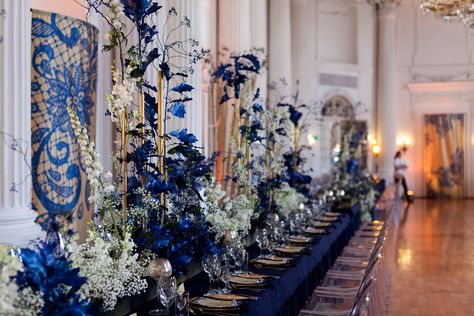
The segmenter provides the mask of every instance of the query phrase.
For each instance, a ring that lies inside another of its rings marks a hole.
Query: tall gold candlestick
[[[234,132],[236,140],[237,145],[239,150],[241,150],[241,146],[242,146],[241,142],[240,127],[240,98],[237,98],[235,101],[234,112]]]
[[[127,161],[126,163],[127,157],[127,137],[126,133],[127,129],[127,112],[123,110],[122,116],[121,137],[122,163],[121,168],[122,166],[123,189],[122,202],[122,211],[123,229],[123,233],[126,234],[127,211]]]
[[[157,123],[158,143],[159,165],[160,170],[164,176],[165,173],[164,166],[164,126],[164,120],[163,97],[163,72],[158,70],[157,95]]]
[[[158,152],[158,164],[160,171],[165,179],[167,178],[166,171],[164,164],[165,149],[166,145],[164,126],[165,112],[164,114],[163,99],[163,95],[164,77],[162,71],[158,71],[157,84],[157,124],[158,142],[157,146]],[[166,214],[165,210],[167,206],[167,198],[164,192],[160,197],[160,201],[162,206],[164,207],[162,217],[162,224],[164,225],[166,218]]]
[[[143,136],[142,142],[144,143],[145,141],[144,132],[145,134],[145,111],[144,98],[144,94],[142,93],[140,93],[139,100],[139,110],[140,122],[142,126],[141,129]]]
[[[297,157],[299,138],[299,132],[297,128],[295,127],[293,127],[293,145],[294,149],[293,160],[293,167],[296,171],[297,165]]]

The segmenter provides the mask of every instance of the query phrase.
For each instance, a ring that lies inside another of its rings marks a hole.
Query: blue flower
[[[171,113],[175,116],[179,118],[184,118],[186,113],[185,106],[183,103],[179,102],[174,102],[167,111]]]
[[[196,142],[197,142],[197,140],[196,136],[191,133],[188,133],[186,128],[181,130],[176,130],[169,133],[172,136],[176,138],[180,141],[187,144],[192,144]]]
[[[25,248],[20,250],[20,257],[23,264],[23,271],[19,271],[16,277],[16,282],[20,289],[30,288],[34,291],[41,291],[44,304],[41,315],[88,315],[89,306],[89,302],[81,297],[77,292],[86,281],[84,277],[79,276],[79,269],[71,269],[71,262],[65,253],[58,256],[56,250],[58,245],[53,242],[49,244],[42,242],[34,249]]]
[[[171,91],[177,92],[180,93],[189,92],[193,90],[194,88],[190,85],[185,82],[182,82],[178,84],[178,85],[171,89]]]

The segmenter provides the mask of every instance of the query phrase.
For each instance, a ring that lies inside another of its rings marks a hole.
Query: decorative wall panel
[[[82,124],[87,127],[91,139],[95,134],[95,109],[97,74],[97,31],[92,25],[77,19],[53,13],[32,10],[32,42],[31,59],[32,63],[31,84],[32,109],[31,113],[32,127],[32,162],[33,206],[40,216],[40,220],[52,215],[73,216],[75,229],[82,233],[86,231],[87,223],[92,217],[93,206],[87,200],[89,187],[83,162],[81,158],[78,144],[70,123],[67,107],[71,106],[77,113]]]

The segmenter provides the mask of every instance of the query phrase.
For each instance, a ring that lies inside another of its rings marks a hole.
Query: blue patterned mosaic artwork
[[[32,82],[31,86],[32,102],[32,166],[33,206],[40,216],[72,214],[76,219],[90,219],[92,211],[87,199],[88,185],[76,138],[72,129],[67,109],[68,105],[77,111],[80,120],[88,129],[90,137],[95,138],[95,108],[97,77],[97,57],[98,53],[97,30],[86,22],[73,18],[57,14],[33,10],[32,15]]]

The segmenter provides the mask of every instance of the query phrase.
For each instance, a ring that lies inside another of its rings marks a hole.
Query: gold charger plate
[[[299,246],[295,246],[289,245],[291,246],[277,247],[276,246],[275,251],[279,253],[293,255],[301,254],[307,251],[308,249],[305,247]]]
[[[308,234],[322,235],[327,233],[327,231],[325,229],[313,227],[311,227],[304,230],[304,232]]]
[[[198,297],[191,302],[191,305],[199,307],[202,309],[219,310],[236,310],[240,309],[241,303],[241,302],[233,300],[222,300],[206,297]]]
[[[237,276],[233,275],[235,276],[231,276],[230,280],[230,284],[231,283],[235,285],[248,286],[259,286],[266,283],[265,279],[263,278],[248,278]]]
[[[254,300],[258,298],[256,297],[250,296],[246,296],[235,294],[206,294],[205,297],[217,300],[232,301],[250,300]]]
[[[327,228],[332,226],[332,224],[327,222],[315,221],[313,221],[312,224],[313,227],[318,228]]]
[[[276,278],[274,276],[261,274],[255,273],[251,272],[253,273],[247,273],[237,274],[236,276],[243,278],[254,279],[272,278]]]
[[[288,257],[279,256],[273,255],[265,255],[267,256],[262,256],[256,259],[263,259],[275,261],[289,261],[293,260],[292,258]]]
[[[312,238],[304,236],[290,236],[288,240],[293,243],[297,243],[310,244],[314,241]]]
[[[324,216],[320,218],[319,217],[319,221],[324,222],[335,222],[339,220],[339,218],[337,217]]]
[[[265,266],[269,266],[269,267],[273,266],[277,267],[279,266],[283,267],[287,266],[292,262],[290,261],[277,261],[266,259],[261,258],[259,259],[254,259],[252,262],[253,264]]]

